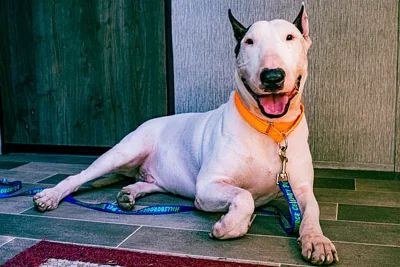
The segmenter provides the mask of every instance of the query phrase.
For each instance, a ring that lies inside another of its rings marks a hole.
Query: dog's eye
[[[291,34],[290,34],[286,36],[286,40],[289,41],[294,39],[294,36]]]
[[[247,39],[246,38],[245,43],[250,45],[254,44],[254,41],[251,39]]]

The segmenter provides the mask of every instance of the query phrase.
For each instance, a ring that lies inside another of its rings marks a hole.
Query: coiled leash
[[[107,212],[119,214],[132,215],[154,215],[169,214],[181,212],[197,210],[193,206],[173,205],[160,205],[150,206],[143,208],[139,210],[129,211],[125,211],[121,209],[116,205],[111,203],[88,203],[80,201],[69,195],[63,200],[66,202],[90,209],[94,210]],[[20,191],[18,191],[22,189],[22,185],[21,181],[10,182],[4,178],[0,180],[0,198],[7,198],[19,196],[35,195],[46,188],[36,188]]]
[[[80,201],[71,196],[67,196],[63,201],[73,204],[90,209],[100,211],[128,215],[153,215],[170,214],[189,211],[194,211],[197,209],[193,206],[177,205],[159,205],[149,206],[138,210],[130,211],[124,211],[114,204],[105,202],[96,204]],[[7,198],[20,196],[35,195],[46,188],[36,188],[20,191],[22,189],[22,185],[21,181],[16,181],[10,182],[6,179],[0,179],[0,198]],[[293,213],[292,214],[292,219],[288,218],[279,208],[272,205],[268,205],[255,210],[267,214],[278,215],[280,218],[280,224],[286,233],[295,234],[298,232],[297,220],[294,220]],[[279,185],[281,189],[285,188],[284,182]],[[289,195],[284,193],[285,199]]]

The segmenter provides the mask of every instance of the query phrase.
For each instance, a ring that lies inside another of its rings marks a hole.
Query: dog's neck
[[[301,94],[305,79],[303,79],[300,85],[300,93],[295,96],[291,101],[290,106],[286,114],[279,118],[269,118],[264,115],[259,108],[256,101],[247,90],[240,77],[238,70],[236,68],[235,75],[235,89],[238,93],[241,99],[244,106],[250,112],[256,117],[267,123],[279,123],[283,122],[286,123],[295,121],[298,118],[302,111],[301,108]]]
[[[245,121],[254,129],[263,134],[267,135],[276,142],[279,143],[283,141],[285,137],[292,133],[295,129],[300,123],[303,117],[304,111],[304,107],[301,103],[300,107],[301,111],[297,118],[293,121],[289,122],[276,122],[272,123],[270,122],[266,122],[253,115],[243,104],[243,102],[240,97],[238,92],[236,91],[234,95],[234,102],[238,112]]]

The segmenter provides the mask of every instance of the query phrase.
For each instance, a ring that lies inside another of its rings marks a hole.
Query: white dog
[[[250,219],[256,207],[264,205],[281,193],[276,183],[276,174],[281,172],[282,162],[279,157],[277,141],[281,142],[283,134],[287,135],[289,146],[287,151],[289,180],[299,204],[303,219],[299,230],[300,236],[298,240],[301,247],[303,257],[315,264],[330,264],[338,260],[336,249],[330,240],[323,235],[319,222],[319,208],[313,193],[313,166],[308,144],[308,129],[301,102],[301,97],[307,75],[307,52],[311,44],[307,16],[303,6],[298,16],[293,24],[283,20],[259,21],[246,28],[237,21],[229,11],[229,16],[237,43],[235,50],[236,58],[235,89],[228,102],[217,109],[210,112],[183,114],[153,119],[140,126],[79,174],[68,177],[53,188],[45,190],[34,196],[35,205],[41,211],[56,209],[59,202],[86,182],[111,172],[121,172],[135,178],[137,182],[122,189],[117,198],[120,207],[126,210],[132,209],[136,198],[155,192],[168,192],[194,199],[195,208],[211,212],[227,212],[212,228],[210,236],[219,239],[237,238],[246,234],[250,225]],[[257,126],[266,126],[264,134]]]

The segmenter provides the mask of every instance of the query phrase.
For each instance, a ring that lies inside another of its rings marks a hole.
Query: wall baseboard
[[[396,169],[395,168],[394,164],[388,164],[372,163],[368,163],[346,162],[341,162],[321,161],[314,161],[313,164],[314,164],[314,168],[327,169],[335,169],[356,170],[360,170],[379,171],[383,171],[392,172]],[[399,169],[395,171],[400,171],[400,169]]]

